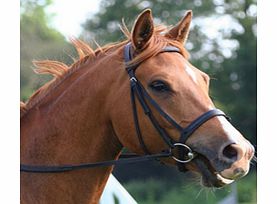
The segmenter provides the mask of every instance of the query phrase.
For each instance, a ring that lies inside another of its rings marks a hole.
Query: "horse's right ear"
[[[133,27],[132,32],[132,40],[131,38],[132,43],[136,50],[141,50],[145,48],[148,44],[149,43],[154,31],[154,26],[152,14],[150,9],[146,9],[138,16]]]

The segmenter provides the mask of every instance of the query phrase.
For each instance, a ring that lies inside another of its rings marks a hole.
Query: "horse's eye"
[[[157,92],[165,92],[170,91],[170,89],[168,85],[164,82],[160,80],[155,80],[157,81],[154,81],[150,84],[150,88]]]

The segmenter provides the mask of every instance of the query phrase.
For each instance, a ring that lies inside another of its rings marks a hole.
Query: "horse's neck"
[[[74,73],[54,90],[42,101],[26,115],[21,119],[21,163],[45,165],[61,164],[77,164],[81,163],[102,161],[115,159],[120,152],[121,146],[115,135],[109,122],[108,114],[105,105],[105,98],[107,91],[102,87],[111,88],[101,83],[107,83],[110,79],[107,78],[109,75],[105,69],[95,67],[84,74]],[[87,187],[82,194],[74,196],[86,196],[86,201],[90,195],[92,200],[99,196],[112,169],[110,168],[97,168],[89,170],[81,170],[84,172],[72,172],[67,174],[67,181],[57,174],[47,175],[48,179],[38,180],[33,181],[45,186],[58,185],[61,183],[65,184],[62,192],[69,192]],[[38,176],[28,177],[28,179],[34,179]],[[95,196],[88,193],[93,194],[93,192],[99,193]],[[41,178],[45,175],[41,175]],[[55,195],[50,196],[55,197]]]

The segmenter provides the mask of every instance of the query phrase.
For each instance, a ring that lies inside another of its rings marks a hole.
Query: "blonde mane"
[[[48,60],[36,61],[32,61],[35,67],[34,71],[38,74],[49,74],[53,76],[53,79],[45,84],[33,93],[29,99],[26,103],[20,102],[20,109],[21,117],[25,115],[28,111],[35,106],[47,95],[61,83],[70,75],[82,67],[86,64],[97,58],[101,53],[105,53],[113,48],[117,48],[122,46],[131,41],[131,35],[124,23],[121,29],[127,38],[127,40],[120,42],[109,44],[103,47],[101,47],[96,43],[98,47],[95,51],[87,44],[79,39],[73,38],[69,39],[74,46],[79,56],[79,60],[74,60],[73,64],[69,66],[61,62]],[[154,35],[152,41],[146,49],[142,52],[137,54],[130,64],[134,64],[139,63],[159,53],[161,49],[168,45],[174,46],[180,49],[181,53],[185,58],[189,58],[189,54],[179,42],[165,37],[162,33],[166,32],[168,28],[164,26],[156,26]]]

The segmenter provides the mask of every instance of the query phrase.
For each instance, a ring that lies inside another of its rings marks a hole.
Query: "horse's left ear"
[[[182,20],[175,26],[167,32],[165,36],[172,39],[176,40],[183,44],[185,43],[189,34],[190,25],[192,18],[192,11],[190,10],[188,10]]]
[[[149,43],[154,31],[154,26],[152,14],[150,9],[146,9],[140,14],[136,20],[132,30],[132,43],[134,47],[138,50],[141,50],[145,48],[148,44]]]

